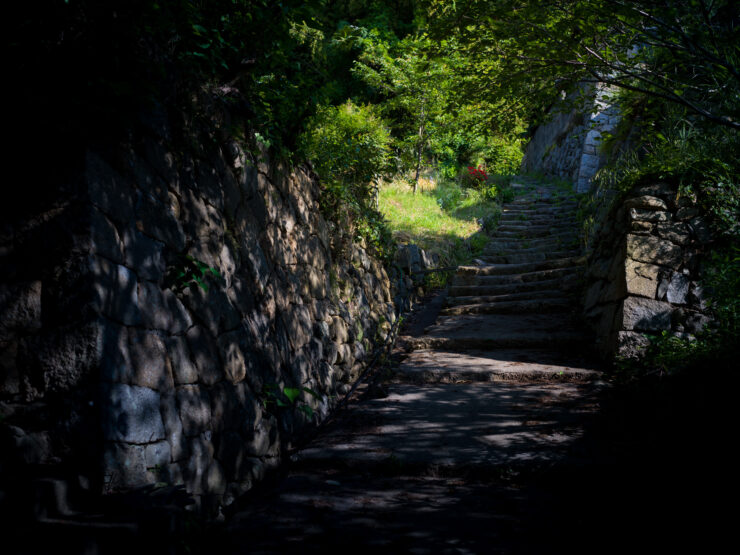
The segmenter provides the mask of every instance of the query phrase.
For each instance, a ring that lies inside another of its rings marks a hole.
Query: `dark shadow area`
[[[714,552],[729,538],[731,513],[721,501],[731,499],[736,479],[731,471],[730,428],[736,377],[726,368],[714,370],[712,379],[695,374],[613,388],[601,396],[601,408],[585,435],[571,446],[568,455],[555,464],[525,467],[510,465],[493,469],[449,473],[439,468],[405,467],[400,460],[389,457],[371,470],[328,461],[309,468],[296,468],[272,491],[252,500],[218,534],[220,551],[228,553],[325,553],[344,548],[353,552],[428,553],[575,553]]]

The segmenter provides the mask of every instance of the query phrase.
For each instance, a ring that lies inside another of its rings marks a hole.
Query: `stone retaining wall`
[[[522,164],[523,172],[541,172],[546,175],[560,177],[573,182],[577,192],[588,192],[593,177],[600,167],[604,166],[605,158],[600,152],[601,133],[613,131],[619,120],[618,109],[610,103],[607,89],[600,89],[594,98],[585,102],[584,106],[565,113],[553,111],[551,120],[539,126],[527,146]]]
[[[0,402],[5,428],[0,465],[66,463],[90,488],[108,492],[156,483],[183,484],[210,513],[252,486],[306,427],[322,419],[363,368],[375,344],[384,340],[395,320],[394,289],[382,265],[323,218],[318,205],[320,185],[309,169],[270,162],[264,149],[248,153],[245,144],[211,130],[175,133],[169,119],[165,115],[148,119],[126,146],[88,151],[72,185],[59,184],[53,204],[31,217],[5,224],[0,240],[3,274],[0,289],[0,355],[3,377],[0,387]],[[277,407],[282,388],[304,388],[292,407]],[[201,287],[182,272],[195,263],[205,269]]]
[[[712,238],[709,228],[691,199],[679,196],[674,188],[664,183],[635,188],[611,209],[595,235],[589,260],[584,300],[585,317],[596,333],[596,348],[604,356],[638,357],[649,342],[649,336],[665,331],[685,335],[696,334],[709,322],[706,303],[700,283],[701,257]]]

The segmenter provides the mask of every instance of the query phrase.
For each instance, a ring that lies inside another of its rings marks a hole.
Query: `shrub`
[[[390,172],[391,164],[390,134],[382,119],[378,117],[371,106],[358,106],[349,101],[339,106],[322,108],[310,121],[301,141],[301,153],[311,161],[324,186],[320,203],[323,211],[330,219],[342,221],[356,239],[363,238],[382,256],[388,254],[390,235],[385,228],[382,216],[375,210],[373,196],[379,179]]]
[[[460,173],[460,179],[462,187],[477,189],[483,189],[488,181],[488,176],[484,168],[481,166],[476,167],[472,166],[468,166],[468,168]]]

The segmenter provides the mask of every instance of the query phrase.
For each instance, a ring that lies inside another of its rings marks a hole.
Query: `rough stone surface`
[[[590,257],[583,303],[585,316],[597,332],[596,342],[602,355],[607,356],[617,354],[631,358],[639,358],[644,351],[645,336],[668,330],[674,334],[696,333],[698,326],[710,321],[705,300],[692,293],[700,280],[698,253],[704,250],[703,244],[713,240],[691,199],[682,196],[676,203],[677,193],[669,184],[660,183],[638,187],[629,192],[624,200],[602,216],[604,221],[590,240],[593,250]],[[632,216],[625,225],[625,214]],[[651,221],[634,221],[635,217]],[[618,309],[615,304],[623,300]]]
[[[621,326],[626,330],[652,331],[669,330],[671,325],[671,315],[673,311],[672,305],[659,301],[634,297],[629,297],[623,301],[622,311]]]
[[[271,162],[265,148],[257,161],[251,131],[239,145],[222,130],[212,133],[208,129],[183,131],[181,124],[171,126],[164,109],[150,121],[146,114],[124,144],[87,152],[73,187],[67,180],[69,173],[60,168],[60,182],[36,214],[19,211],[0,226],[0,400],[24,404],[41,431],[51,436],[49,460],[65,459],[70,444],[89,444],[90,468],[104,469],[105,480],[98,476],[106,491],[160,482],[185,485],[190,494],[207,496],[216,507],[228,484],[257,479],[265,468],[275,465],[282,449],[327,415],[329,407],[337,402],[336,386],[358,374],[374,342],[385,337],[395,317],[395,284],[416,288],[407,268],[388,275],[362,245],[356,243],[319,212],[320,183],[308,167]],[[265,387],[307,387],[319,393],[314,420],[307,419],[297,406],[281,411],[281,419],[265,417]],[[415,270],[430,264],[421,249],[411,247]],[[208,99],[203,109],[219,111],[212,121],[235,123]],[[236,450],[234,437],[221,449],[220,438],[226,432],[238,434],[244,447]],[[44,412],[51,395],[57,395],[52,404],[60,414]],[[84,439],[103,437],[105,445]],[[37,256],[20,256],[18,247]],[[57,442],[52,429],[61,431]]]
[[[106,403],[103,407],[103,432],[106,440],[136,444],[143,444],[164,439],[165,435],[163,422],[160,413],[160,394],[156,391],[143,387],[120,384],[114,384],[103,387],[103,393]]]

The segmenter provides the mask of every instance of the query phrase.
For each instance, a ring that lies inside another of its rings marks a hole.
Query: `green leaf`
[[[291,403],[295,403],[295,400],[299,397],[301,393],[301,389],[297,388],[284,388],[283,391],[284,395],[289,399]]]
[[[310,418],[314,418],[315,412],[310,406],[306,405],[300,405],[299,410],[305,414]]]

